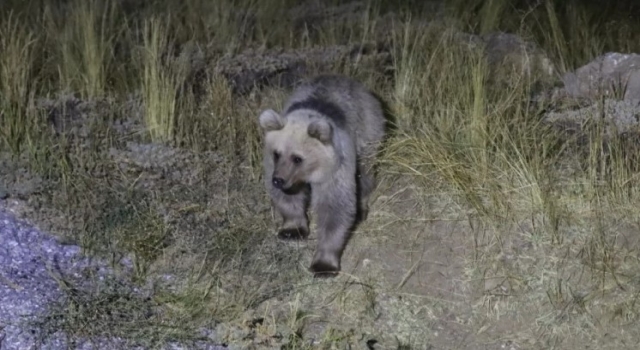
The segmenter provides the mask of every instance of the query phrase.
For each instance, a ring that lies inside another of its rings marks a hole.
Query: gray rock
[[[6,199],[10,197],[26,198],[43,190],[44,184],[42,177],[29,171],[27,168],[18,166],[13,162],[7,160],[11,157],[8,153],[2,153],[0,156],[0,200]]]
[[[540,73],[543,77],[552,78],[556,72],[556,68],[545,52],[532,42],[526,41],[517,35],[513,34],[498,32],[486,34],[480,37],[484,45],[484,50],[489,66],[494,69],[505,64],[509,64],[516,67],[520,71],[530,75],[534,73]]]
[[[622,98],[626,101],[636,103],[640,102],[640,55],[636,54],[626,54],[611,52],[598,57],[591,62],[579,68],[574,72],[566,73],[562,78],[567,94],[572,97],[579,97],[595,99],[603,95],[608,96],[617,96]]]
[[[214,72],[223,76],[229,81],[234,93],[241,94],[247,93],[255,87],[264,85],[290,88],[303,78],[314,68],[320,70],[327,70],[335,63],[344,60],[352,62],[358,62],[359,66],[370,67],[372,71],[383,72],[391,65],[391,54],[388,47],[375,42],[363,44],[343,45],[295,50],[284,50],[280,49],[258,50],[250,49],[236,55],[226,55],[217,61]]]
[[[580,129],[585,122],[591,119],[599,118],[604,115],[605,126],[606,134],[610,135],[621,134],[639,131],[640,117],[640,105],[633,102],[610,99],[606,99],[603,106],[600,104],[595,104],[575,110],[555,112],[548,113],[545,117],[545,121],[560,125],[574,125],[576,129]]]
[[[79,269],[87,263],[76,259],[80,248],[72,246],[62,246],[52,238],[44,235],[35,229],[19,221],[4,211],[0,211],[0,336],[2,349],[22,349],[31,348],[37,343],[38,330],[30,327],[28,321],[33,320],[46,315],[47,306],[61,298],[62,294],[56,281],[52,276],[51,271],[57,269],[70,271]],[[63,345],[64,341],[57,337],[52,337],[44,346],[53,349],[58,348],[56,344]]]
[[[54,131],[58,134],[70,134],[86,138],[90,134],[89,129],[88,122],[93,117],[92,112],[102,110],[108,105],[108,101],[98,100],[90,100],[86,101],[78,99],[72,94],[61,94],[58,98],[53,100],[44,98],[41,98],[36,101],[36,107],[46,111],[48,120]]]

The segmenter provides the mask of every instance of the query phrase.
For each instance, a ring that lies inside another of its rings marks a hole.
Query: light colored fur
[[[345,76],[323,75],[305,83],[293,92],[284,107],[282,115],[270,109],[263,111],[259,118],[261,127],[265,132],[264,158],[265,184],[271,197],[272,204],[284,220],[279,232],[280,238],[291,238],[292,232],[299,232],[300,238],[306,238],[309,231],[307,210],[309,203],[315,214],[318,230],[318,245],[310,269],[315,273],[339,271],[342,253],[349,238],[350,231],[355,221],[359,202],[363,220],[367,217],[369,197],[375,186],[375,181],[372,166],[384,134],[385,120],[380,102],[361,84]],[[311,99],[321,106],[328,104],[338,107],[345,119],[325,115],[312,105],[286,113],[290,106]],[[274,178],[281,179],[285,191],[274,187]],[[274,152],[280,155],[276,162]],[[303,159],[299,164],[294,162]]]

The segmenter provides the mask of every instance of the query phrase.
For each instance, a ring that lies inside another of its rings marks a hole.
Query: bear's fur
[[[316,215],[318,232],[318,245],[309,270],[317,276],[333,275],[340,271],[341,256],[356,220],[363,220],[367,218],[369,197],[375,186],[375,179],[372,167],[385,133],[385,119],[381,103],[368,89],[358,82],[347,77],[335,75],[321,75],[298,86],[287,101],[281,114],[271,109],[264,110],[259,117],[260,125],[264,132],[264,160],[265,182],[273,206],[284,220],[278,234],[281,239],[306,239],[309,233],[309,222],[306,210],[310,205]]]

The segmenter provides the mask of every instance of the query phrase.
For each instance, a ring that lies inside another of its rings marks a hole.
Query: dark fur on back
[[[285,112],[286,115],[296,110],[305,109],[310,109],[318,112],[328,117],[339,127],[344,128],[346,121],[346,117],[344,111],[335,104],[318,97],[314,96],[307,97],[307,99],[293,103]]]

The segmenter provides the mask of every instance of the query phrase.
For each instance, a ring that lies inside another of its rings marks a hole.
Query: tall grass
[[[152,18],[144,22],[143,32],[144,37],[141,61],[143,99],[145,108],[145,122],[151,138],[155,142],[172,141],[175,135],[175,120],[177,111],[176,107],[179,89],[184,80],[186,68],[181,62],[173,60],[174,52],[172,48],[173,43],[166,22],[160,18]]]
[[[113,76],[114,62],[114,48],[119,36],[124,28],[120,18],[123,14],[118,12],[119,8],[116,1],[89,0],[87,1],[75,0],[58,7],[45,5],[47,16],[47,33],[57,52],[58,58],[56,68],[58,74],[59,86],[62,90],[78,92],[85,98],[92,98],[104,96],[109,86],[116,77]]]
[[[34,66],[37,53],[38,38],[27,25],[22,22],[22,18],[18,15],[10,14],[0,25],[0,75],[0,136],[4,145],[16,153],[19,153],[21,147],[25,141],[33,118],[32,112],[38,77],[34,73]]]
[[[613,112],[600,108],[578,135],[570,136],[542,123],[541,107],[530,102],[534,76],[516,71],[503,72],[507,83],[498,85],[486,78],[508,67],[488,67],[482,54],[453,36],[413,31],[408,21],[404,28],[396,33],[395,42],[397,80],[393,94],[400,133],[390,144],[385,162],[390,166],[402,169],[426,187],[443,187],[458,199],[462,206],[472,208],[470,217],[479,219],[493,233],[482,248],[478,248],[469,271],[505,270],[518,281],[528,281],[527,299],[550,304],[559,308],[567,306],[610,310],[610,297],[622,301],[625,312],[635,313],[628,307],[637,296],[637,289],[626,272],[637,263],[626,260],[638,248],[618,244],[617,239],[628,236],[617,231],[621,217],[628,214],[628,225],[638,217],[627,209],[638,203],[638,174],[631,159],[633,152],[620,136],[605,132],[604,114]],[[610,34],[602,31],[582,9],[568,4],[560,13],[555,2],[548,2],[517,29],[524,37],[536,37],[544,50],[550,53],[560,72],[569,71],[599,54],[612,43]],[[503,248],[518,238],[507,227],[520,227],[525,222],[531,226],[532,241],[545,252],[532,257],[546,262],[536,269],[552,269],[558,278],[542,278],[534,282],[529,270],[519,271],[511,266],[501,267],[492,260],[510,250]],[[552,323],[547,332],[579,332],[575,325]],[[514,297],[508,304],[523,309],[534,306]],[[592,285],[574,277],[589,270]],[[572,294],[577,288],[590,296],[587,302]],[[546,292],[559,283],[564,285],[552,296]]]
[[[390,147],[403,155],[401,163],[419,173],[437,174],[456,189],[480,211],[496,213],[499,209],[489,210],[484,199],[496,200],[499,208],[507,205],[505,194],[512,192],[506,179],[523,181],[522,177],[532,180],[537,176],[529,174],[528,166],[536,167],[541,160],[539,155],[530,155],[537,150],[524,145],[541,132],[526,108],[517,105],[527,94],[525,75],[514,79],[514,89],[509,91],[498,91],[488,86],[489,69],[481,53],[468,48],[452,35],[444,34],[435,39],[433,33],[404,31],[396,41],[402,45],[395,51],[399,53],[397,72],[399,77],[395,97],[398,112],[398,123],[407,138]]]

